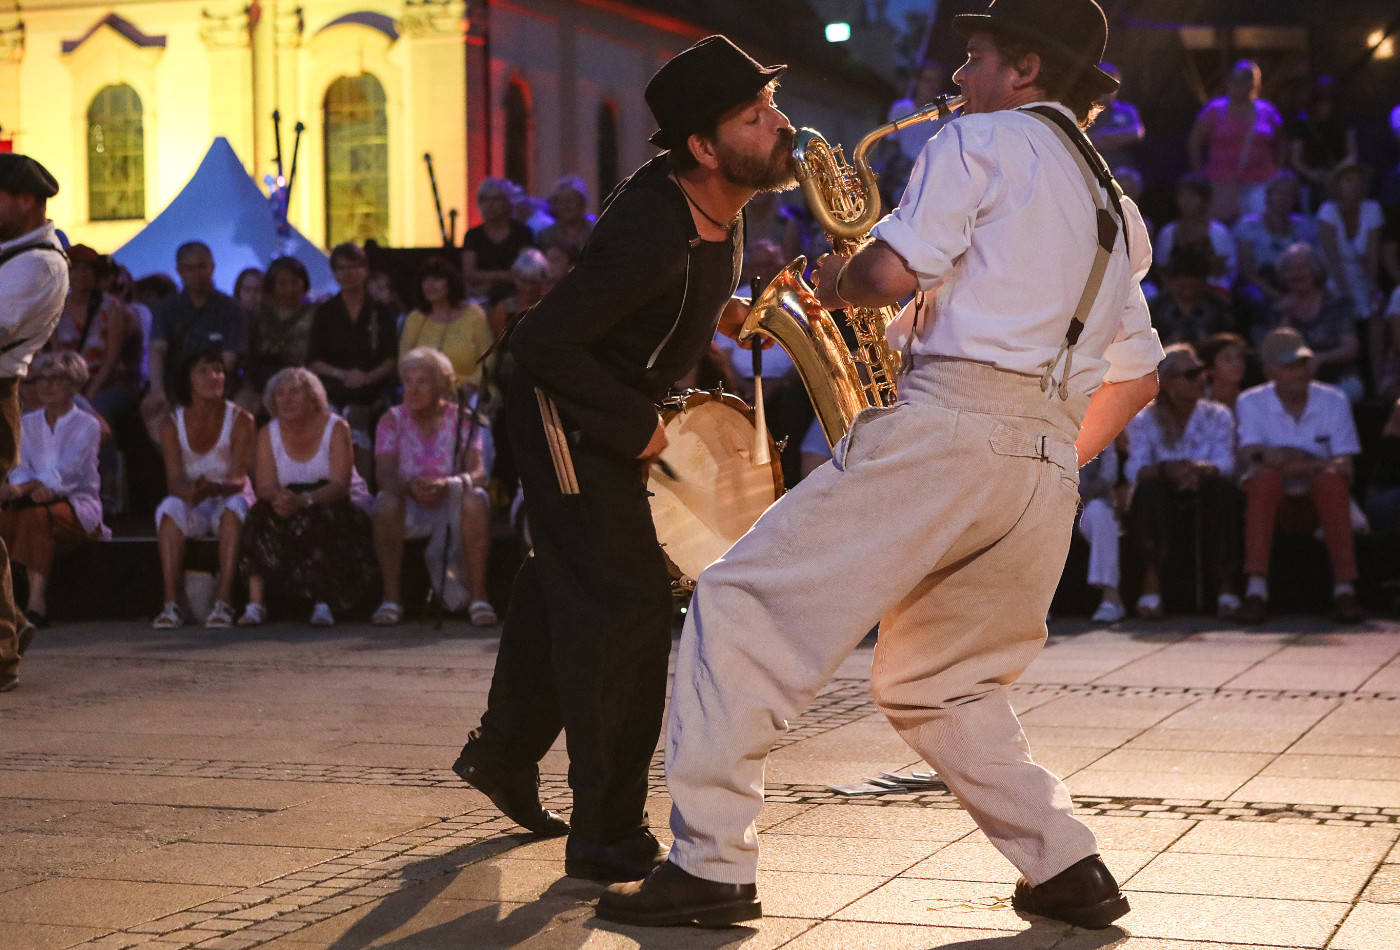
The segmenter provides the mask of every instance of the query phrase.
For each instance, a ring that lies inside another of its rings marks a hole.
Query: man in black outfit
[[[641,167],[611,194],[577,265],[513,330],[509,347],[518,364],[507,393],[509,435],[521,477],[534,548],[516,578],[485,713],[453,768],[521,826],[546,837],[567,834],[566,873],[605,882],[644,877],[665,852],[649,830],[645,805],[649,765],[660,734],[671,640],[670,582],[646,500],[646,470],[667,445],[655,403],[706,353],[717,328],[734,336],[748,308],[732,295],[739,280],[744,242],[740,210],[755,192],[793,187],[788,157],[794,132],[771,98],[783,66],[762,67],[723,37],[711,36],[670,60],[649,82],[645,98],[660,128],[650,142],[668,151]],[[572,827],[538,802],[538,763],[562,730],[566,735],[574,802]],[[552,455],[543,416],[556,408],[562,434]]]

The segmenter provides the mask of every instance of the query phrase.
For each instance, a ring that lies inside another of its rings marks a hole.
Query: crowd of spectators
[[[212,628],[263,623],[272,604],[302,601],[317,625],[359,608],[386,626],[404,617],[404,542],[427,539],[426,570],[437,601],[483,626],[497,622],[485,581],[490,547],[517,501],[510,447],[495,441],[504,408],[497,396],[514,368],[507,349],[492,344],[576,262],[593,224],[585,183],[569,175],[540,200],[506,179],[486,179],[476,195],[479,223],[467,231],[460,250],[429,257],[401,301],[392,274],[372,270],[364,248],[344,243],[330,252],[337,293],[313,300],[307,267],[291,256],[238,274],[229,296],[216,289],[214,255],[198,240],[182,245],[172,262],[179,282],[157,273],[137,279],[88,247],[70,248],[71,288],[62,319],[25,388],[25,464],[1,490],[0,529],[28,576],[30,619],[44,620],[46,582],[56,558],[77,545],[154,515],[163,571],[162,629],[189,622],[183,559],[190,538],[217,542],[218,580],[198,614]],[[1317,533],[1331,560],[1335,616],[1356,620],[1357,529],[1400,541],[1400,163],[1379,177],[1357,157],[1356,134],[1326,76],[1315,84],[1303,110],[1288,116],[1263,99],[1259,67],[1242,61],[1223,78],[1224,95],[1205,103],[1181,152],[1189,171],[1173,184],[1176,208],[1154,230],[1154,267],[1144,282],[1154,323],[1166,347],[1159,396],[1082,475],[1083,512],[1077,529],[1090,548],[1088,583],[1102,592],[1096,620],[1162,616],[1164,583],[1185,539],[1221,616],[1260,621],[1267,614],[1270,558],[1275,533]],[[676,387],[722,385],[752,402],[761,372],[768,425],[782,445],[785,480],[791,486],[830,455],[792,361],[772,348],[760,360],[721,337],[699,369]],[[747,208],[741,296],[801,253],[815,260],[829,245],[797,195],[759,194]],[[1144,189],[1133,155],[1153,141],[1139,111],[1116,92],[1104,97],[1091,137],[1131,197]],[[893,202],[923,145],[943,124],[931,121],[890,136],[878,156],[882,188]],[[928,62],[889,113],[896,118],[949,88],[946,68]],[[165,491],[143,511],[128,460],[143,450],[158,453]],[[1132,606],[1119,594],[1121,566],[1131,566]],[[1399,106],[1389,120],[1400,148]]]

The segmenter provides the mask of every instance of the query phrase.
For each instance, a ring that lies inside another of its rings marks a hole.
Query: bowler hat
[[[956,15],[953,19],[954,29],[965,37],[980,32],[992,32],[1028,42],[1047,58],[1080,70],[1098,93],[1115,91],[1120,82],[1099,68],[1105,52],[1107,39],[1107,21],[1102,9],[1095,0],[992,0],[985,13]]]
[[[13,194],[30,194],[40,198],[53,197],[59,190],[59,184],[43,165],[28,156],[14,153],[0,153],[0,190]]]
[[[645,99],[660,129],[648,141],[663,149],[679,148],[705,122],[753,98],[770,82],[786,69],[786,65],[762,66],[722,35],[712,35],[701,40],[663,65],[650,80],[645,91]]]

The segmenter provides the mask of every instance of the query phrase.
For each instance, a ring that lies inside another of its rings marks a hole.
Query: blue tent
[[[176,248],[187,241],[201,240],[211,248],[216,266],[215,283],[227,293],[240,272],[249,266],[264,269],[277,256],[292,255],[308,267],[313,296],[336,291],[327,255],[293,228],[285,237],[279,235],[269,200],[246,171],[226,138],[217,136],[189,182],[159,215],[112,256],[137,278],[156,272],[174,274]]]

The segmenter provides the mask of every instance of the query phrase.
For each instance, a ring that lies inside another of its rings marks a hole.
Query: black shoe
[[[1365,618],[1364,614],[1354,593],[1345,593],[1335,596],[1331,613],[1331,617],[1335,622],[1343,624],[1354,624],[1361,623]]]
[[[648,876],[658,865],[666,860],[668,850],[660,844],[648,829],[619,840],[603,844],[587,841],[575,833],[570,836],[565,852],[565,872],[567,876],[608,883],[639,881]]]
[[[26,609],[22,614],[33,627],[40,629],[46,628],[48,625],[46,614],[32,609]]]
[[[12,673],[8,674],[0,675],[0,694],[14,690],[18,685],[18,678],[17,674]]]
[[[695,877],[669,861],[656,868],[645,880],[612,885],[601,896],[595,911],[597,918],[611,922],[647,926],[684,926],[719,927],[761,918],[762,910],[755,884],[727,884]]]
[[[19,655],[23,656],[32,642],[37,632],[37,627],[33,624],[28,622],[27,618],[18,632],[18,641],[17,650]]]
[[[503,815],[530,831],[543,837],[556,837],[568,834],[570,825],[558,815],[543,808],[538,795],[538,769],[533,767],[512,772],[491,770],[469,761],[466,749],[451,768],[459,777],[487,796]]]
[[[1247,625],[1258,625],[1268,619],[1268,605],[1266,599],[1257,595],[1247,595],[1235,618],[1239,623]]]
[[[1023,878],[1018,881],[1011,904],[1016,910],[1050,918],[1088,929],[1103,929],[1130,910],[1129,903],[1099,855],[1093,855],[1078,862],[1042,884],[1033,887]]]

